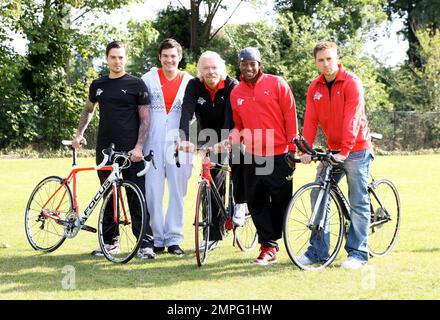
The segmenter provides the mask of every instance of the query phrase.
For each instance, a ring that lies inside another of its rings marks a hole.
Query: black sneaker
[[[168,247],[168,251],[170,254],[181,255],[185,254],[184,250],[179,247],[181,246],[177,245],[173,245]]]
[[[164,253],[165,249],[165,247],[157,247],[155,246],[153,247],[154,253]]]

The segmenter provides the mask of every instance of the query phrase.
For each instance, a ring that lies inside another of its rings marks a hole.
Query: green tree
[[[328,29],[328,35],[340,42],[347,42],[358,33],[368,33],[372,26],[377,25],[385,20],[386,16],[382,9],[385,6],[386,0],[312,0],[308,1],[298,0],[275,0],[274,5],[275,10],[282,13],[286,12],[290,12],[297,16],[305,16],[313,19],[313,23],[311,27],[316,30]]]
[[[248,46],[254,46],[260,49],[263,61],[263,70],[268,73],[280,75],[288,82],[295,96],[297,109],[301,125],[305,108],[306,94],[308,86],[313,79],[318,76],[313,57],[313,48],[320,40],[330,38],[334,31],[326,28],[314,29],[314,19],[306,16],[297,16],[287,11],[279,16],[275,27],[266,24],[261,22],[242,25],[227,26],[209,48],[221,53],[229,65],[235,66],[238,75],[238,53],[241,48]],[[388,101],[388,95],[385,85],[378,80],[376,70],[378,66],[373,59],[362,53],[362,45],[365,39],[360,34],[355,37],[351,37],[349,42],[340,44],[341,63],[348,69],[359,75],[363,82],[367,107],[368,111],[377,110],[389,110],[393,107]]]
[[[224,0],[190,0],[190,6],[189,10],[190,14],[190,44],[189,48],[191,55],[195,55],[199,54],[202,47],[207,47],[213,39],[226,24],[242,3],[250,0],[242,0],[236,1],[232,7],[227,6]],[[213,20],[218,13],[223,10],[231,12],[229,16],[221,26],[214,31],[212,29]]]
[[[419,54],[419,49],[421,44],[417,35],[417,30],[424,30],[429,29],[431,36],[435,35],[438,31],[440,27],[440,0],[388,0],[385,9],[390,20],[394,19],[397,17],[404,20],[404,27],[402,31],[409,43],[408,53],[409,61],[410,63],[418,67],[422,66],[422,58]]]
[[[82,39],[84,35],[79,31],[83,25],[95,12],[107,12],[138,0],[43,0],[39,1],[29,0],[9,0],[9,12],[14,12],[14,18],[7,17],[8,24],[13,31],[24,36],[28,43],[27,53],[25,57],[26,61],[21,67],[21,88],[28,93],[33,105],[38,105],[38,116],[33,121],[39,130],[33,141],[47,144],[54,147],[59,145],[60,138],[72,135],[78,116],[78,103],[83,103],[85,82],[81,79],[72,78],[72,69],[72,60],[76,62],[74,58],[79,57],[87,51],[82,45],[88,43]],[[89,55],[84,61],[90,59]]]

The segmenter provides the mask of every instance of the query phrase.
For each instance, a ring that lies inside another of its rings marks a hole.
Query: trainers
[[[104,244],[105,250],[111,254],[113,255],[118,254],[122,251],[121,250],[118,242],[114,244]],[[96,256],[104,256],[101,247],[92,252],[91,255]]]
[[[183,249],[178,245],[173,245],[168,247],[168,253],[180,256],[180,255],[184,255],[185,253]]]
[[[310,265],[314,263],[313,261],[308,258],[305,254],[302,255],[297,258],[297,259],[300,264],[304,266]]]
[[[262,265],[264,266],[273,263],[277,262],[276,252],[277,252],[276,248],[274,247],[269,246],[265,247],[266,246],[261,245],[261,250],[260,254],[256,260],[254,260],[254,263],[258,265]]]
[[[245,203],[239,203],[241,204],[237,204],[234,206],[234,210],[233,221],[234,225],[240,227],[244,225],[245,223],[245,218],[247,210],[247,204]]]
[[[341,264],[341,268],[348,269],[358,269],[362,267],[365,263],[364,263],[353,257],[350,257],[350,256]]]
[[[142,259],[155,259],[156,255],[154,252],[153,248],[147,247],[145,248],[140,248],[137,254],[138,257]]]
[[[154,253],[164,253],[165,251],[165,247],[158,247],[154,246],[153,249]]]
[[[199,250],[204,252],[205,248],[207,242],[208,247],[208,251],[211,251],[219,247],[220,247],[219,241],[217,240],[212,240],[206,241],[206,240],[200,245]]]

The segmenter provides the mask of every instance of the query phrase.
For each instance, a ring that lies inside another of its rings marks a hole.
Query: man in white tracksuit
[[[189,154],[180,154],[181,167],[177,168],[174,157],[174,142],[179,140],[179,125],[181,114],[183,97],[188,81],[193,77],[186,72],[178,70],[178,65],[182,58],[182,49],[179,43],[172,39],[165,39],[161,44],[159,50],[159,57],[162,68],[153,68],[142,77],[146,85],[151,102],[150,107],[151,122],[149,135],[143,150],[153,150],[157,170],[151,166],[145,177],[145,187],[147,207],[150,214],[150,223],[154,238],[154,252],[159,253],[164,252],[166,246],[171,254],[181,255],[185,253],[180,246],[183,239],[183,222],[184,204],[183,200],[187,191],[187,181],[191,174],[191,160]],[[163,202],[165,178],[168,182],[169,199],[166,217],[163,213]]]

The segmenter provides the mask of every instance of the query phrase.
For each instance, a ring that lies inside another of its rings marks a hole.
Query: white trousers
[[[192,155],[187,153],[179,152],[179,156],[181,164],[180,168],[177,167],[173,156],[174,150],[172,146],[165,147],[156,145],[151,148],[154,152],[154,158],[157,169],[150,167],[145,176],[145,188],[147,207],[150,214],[150,223],[153,233],[155,247],[168,247],[174,245],[180,245],[183,239],[184,205],[184,201],[187,191],[187,182],[191,175],[192,167]],[[169,197],[166,215],[164,215],[163,200],[164,195],[165,179],[167,182]]]

